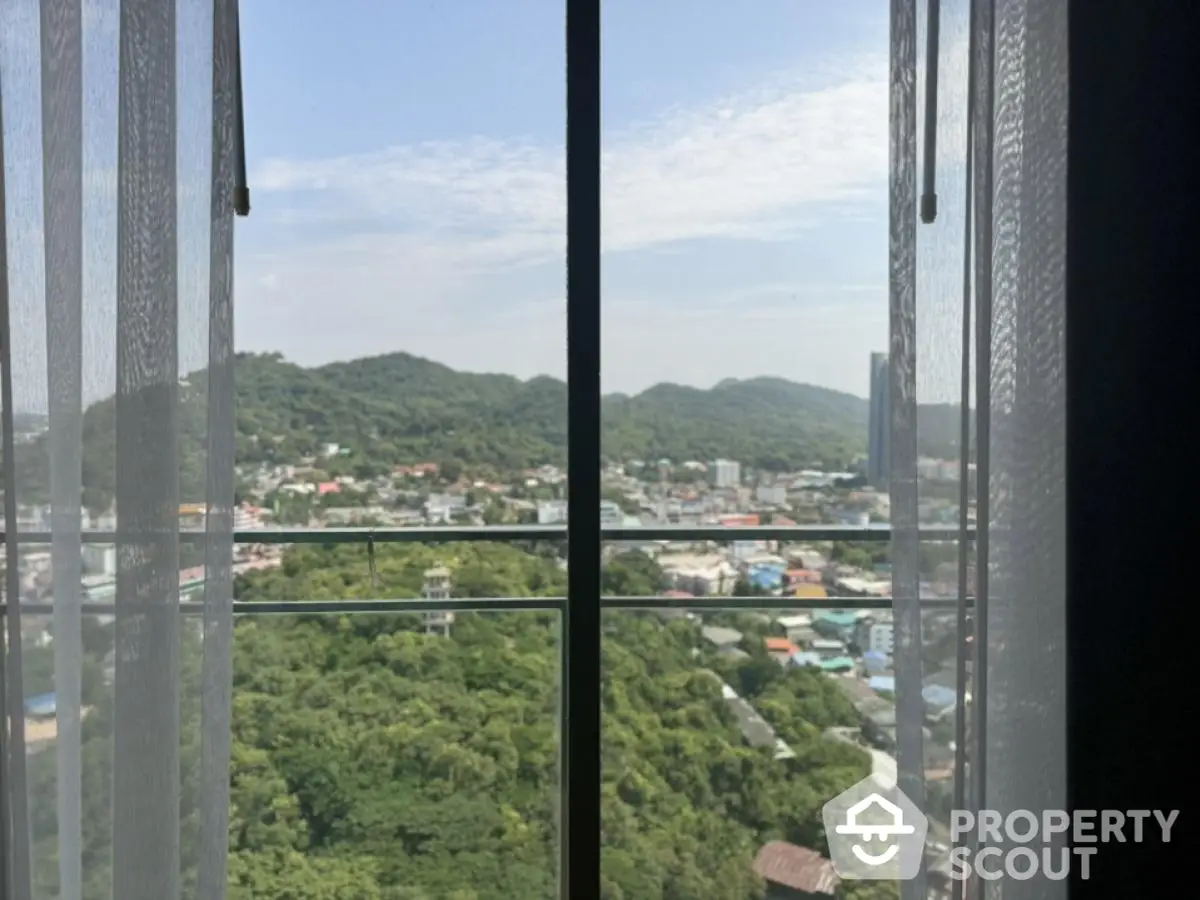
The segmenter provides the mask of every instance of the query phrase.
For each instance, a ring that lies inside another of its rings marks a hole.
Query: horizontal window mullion
[[[480,612],[562,610],[566,607],[567,597],[542,597],[449,598],[436,600],[424,598],[322,600],[234,601],[233,614],[241,616],[289,614],[319,615],[337,615],[361,613],[392,613],[446,611],[476,611]],[[890,610],[896,601],[892,598],[869,598],[838,596],[819,599],[781,596],[717,596],[695,597],[639,596],[605,596],[600,599],[601,609],[630,610],[679,609],[700,611],[749,610],[829,611],[839,609]],[[920,599],[922,610],[954,610],[957,605],[957,598],[938,598]],[[54,608],[53,603],[21,603],[20,610],[23,615],[50,615]],[[113,615],[115,607],[110,603],[85,603],[82,611],[87,615]],[[198,601],[182,601],[178,607],[185,615],[202,613],[205,605]],[[7,611],[7,604],[0,602],[0,615]],[[968,597],[967,609],[973,605]]]
[[[246,530],[234,532],[233,542],[238,545],[261,544],[422,543],[540,541],[566,541],[567,526],[530,526],[405,527],[367,528],[291,528]],[[796,526],[661,526],[601,528],[602,539],[607,542],[650,542],[829,541],[886,543],[892,539],[892,529],[887,526],[868,527],[828,525]],[[927,526],[918,531],[920,541],[958,541],[961,535],[957,526]],[[22,531],[16,535],[17,542],[23,544],[49,544],[53,538],[50,532]],[[116,543],[116,533],[112,531],[84,531],[81,536],[83,543]],[[205,538],[205,531],[179,530],[180,541],[202,542]],[[972,539],[976,531],[972,526],[967,533]],[[0,531],[0,542],[6,535]]]

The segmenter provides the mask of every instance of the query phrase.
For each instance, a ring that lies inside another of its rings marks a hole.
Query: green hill
[[[545,376],[522,382],[512,376],[465,373],[408,354],[397,353],[304,370],[275,356],[241,356],[238,371],[240,459],[297,458],[330,441],[350,446],[357,455],[389,462],[447,457],[505,468],[565,462],[567,421],[566,383]],[[865,447],[866,402],[836,391],[769,378],[744,381],[726,380],[708,391],[663,383],[634,396],[614,395],[604,398],[602,425],[605,455],[617,459],[708,459],[725,455],[752,465],[779,469],[813,464],[844,465]]]
[[[465,373],[403,352],[310,368],[288,362],[277,354],[240,354],[237,359],[237,461],[293,463],[333,442],[351,450],[356,466],[383,471],[402,463],[454,459],[507,472],[543,463],[566,464],[568,394],[564,382],[545,376],[524,381],[508,375]],[[611,459],[737,459],[748,465],[778,470],[813,465],[844,466],[865,449],[866,401],[844,393],[772,378],[727,380],[708,390],[663,383],[634,396],[612,395],[603,399],[603,451]],[[105,507],[114,490],[115,402],[110,398],[87,409],[84,424],[84,502],[91,508]],[[181,383],[181,497],[202,495],[205,394],[202,372]],[[18,448],[22,502],[44,499],[48,492],[44,437]]]
[[[236,360],[238,462],[294,463],[334,442],[349,450],[356,469],[383,472],[398,464],[452,459],[505,473],[539,464],[566,464],[568,405],[566,383],[544,376],[524,381],[509,375],[465,373],[404,352],[309,368],[290,363],[277,354],[240,354]],[[727,379],[708,390],[663,383],[635,395],[613,394],[603,399],[602,441],[605,458],[616,460],[708,460],[724,457],[769,470],[846,467],[866,449],[867,401],[843,392],[764,377],[745,380]],[[84,503],[93,509],[106,505],[113,492],[115,443],[113,399],[89,407],[84,418]],[[181,498],[202,496],[205,396],[202,372],[181,384]],[[946,457],[957,451],[957,408],[946,406],[922,407],[922,451]],[[22,502],[44,499],[48,489],[44,436],[18,449]]]

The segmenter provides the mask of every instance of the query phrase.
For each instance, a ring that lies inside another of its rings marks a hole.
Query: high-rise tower
[[[890,413],[891,407],[890,392],[889,361],[887,353],[871,353],[870,358],[869,439],[867,473],[868,483],[879,489],[887,489],[890,477]]]

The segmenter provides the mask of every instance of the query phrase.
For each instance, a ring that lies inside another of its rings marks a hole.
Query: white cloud
[[[885,184],[887,157],[887,96],[885,60],[867,57],[824,77],[822,84],[789,75],[760,90],[723,98],[699,108],[673,110],[653,121],[605,131],[603,152],[604,238],[606,251],[633,250],[689,239],[716,237],[772,239],[793,234],[807,207],[863,199]],[[432,141],[353,156],[308,160],[268,159],[251,177],[255,192],[287,194],[277,212],[289,222],[369,219],[429,235],[454,236],[466,258],[483,263],[537,261],[561,254],[565,224],[565,154],[562,146],[540,146],[530,141],[479,137],[459,142]]]
[[[829,69],[776,77],[762,87],[622,126],[606,125],[603,151],[606,387],[629,391],[663,379],[702,384],[726,377],[777,374],[862,392],[868,351],[882,347],[886,336],[885,232],[866,255],[881,262],[869,272],[857,270],[854,253],[832,252],[816,272],[799,270],[797,248],[834,221],[877,223],[885,206],[887,166],[887,88],[885,59],[864,57]],[[251,173],[256,210],[247,236],[270,238],[270,249],[253,249],[239,257],[239,344],[254,349],[278,348],[303,363],[404,349],[473,370],[563,374],[564,317],[562,300],[531,302],[534,297],[561,297],[564,272],[565,180],[563,147],[527,140],[478,137],[462,141],[428,141],[354,156],[266,161]],[[695,273],[697,254],[725,261],[720,284],[685,285],[684,272]],[[765,246],[766,260],[748,260],[731,247]],[[659,261],[651,274],[638,274],[649,250]]]
[[[675,112],[652,124],[617,133],[604,157],[606,249],[627,250],[685,239],[720,237],[763,239],[792,236],[820,205],[828,216],[827,205],[864,199],[887,183],[887,74],[882,61],[867,60],[847,70],[836,83],[809,90],[799,80],[788,79],[756,93],[724,99],[708,108]]]

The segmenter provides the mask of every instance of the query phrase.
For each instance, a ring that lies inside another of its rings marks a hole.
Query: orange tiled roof
[[[768,651],[773,652],[786,652],[790,654],[799,651],[799,648],[789,639],[785,637],[767,637],[765,640],[765,646]]]

